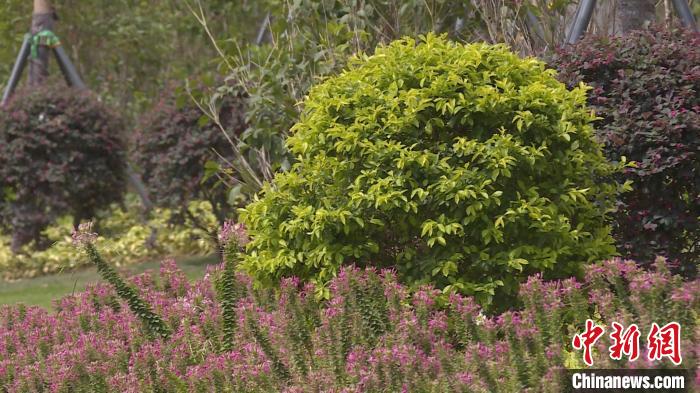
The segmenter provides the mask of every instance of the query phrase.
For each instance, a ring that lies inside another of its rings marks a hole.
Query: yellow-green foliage
[[[168,224],[171,213],[168,209],[158,209],[154,210],[147,224],[140,220],[139,204],[135,196],[128,195],[125,210],[115,205],[97,221],[100,235],[94,243],[100,249],[104,257],[118,267],[170,255],[200,255],[214,252],[214,244],[202,230]],[[10,250],[10,236],[0,233],[0,278],[5,279],[25,278],[83,266],[90,262],[81,258],[71,243],[72,221],[71,217],[64,217],[54,225],[46,229],[43,233],[54,243],[50,248],[40,251],[32,251],[28,248],[23,249],[22,253],[15,255]],[[218,225],[211,211],[211,205],[207,202],[197,201],[190,204],[189,209],[203,221],[213,228]],[[152,232],[152,227],[157,230],[156,247],[148,247],[146,243]]]
[[[271,284],[283,277],[295,276],[320,283],[328,282],[345,263],[395,269],[402,280],[417,285],[429,283],[442,289],[474,295],[485,304],[516,295],[519,282],[532,273],[543,272],[548,278],[577,274],[584,263],[606,258],[615,252],[606,213],[613,209],[616,193],[624,188],[609,178],[620,168],[605,161],[590,124],[595,118],[586,105],[586,87],[566,88],[540,60],[520,58],[503,46],[455,44],[433,34],[418,40],[403,39],[377,49],[373,56],[356,58],[344,72],[312,88],[304,104],[304,111],[286,144],[298,160],[290,171],[280,173],[263,189],[261,198],[242,209],[239,216],[253,238],[241,266],[262,284]]]

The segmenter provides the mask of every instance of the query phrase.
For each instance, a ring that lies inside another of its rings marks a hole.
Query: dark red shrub
[[[679,30],[668,31],[654,29],[646,31],[639,31],[620,38],[590,37],[559,51],[552,64],[559,70],[561,80],[572,86],[584,81],[593,88],[589,93],[589,102],[601,119],[596,122],[598,134],[605,144],[605,152],[610,160],[619,161],[622,156],[637,163],[637,167],[627,169],[623,177],[633,181],[633,191],[622,196],[616,222],[615,234],[621,254],[638,260],[651,261],[656,254],[661,254],[680,264],[680,268],[686,275],[695,275],[700,256],[700,75],[700,34]]]
[[[125,147],[122,136],[124,127],[120,119],[89,92],[60,87],[44,87],[18,93],[5,108],[0,109],[0,189],[4,192],[0,197],[0,225],[13,232],[13,250],[33,240],[40,240],[42,230],[58,216],[72,214],[76,220],[93,217],[97,210],[120,200],[125,189]]]
[[[134,139],[133,159],[142,171],[143,179],[156,205],[173,209],[178,221],[190,220],[194,225],[199,225],[197,218],[188,213],[187,204],[195,200],[204,200],[209,201],[218,220],[222,223],[233,208],[227,199],[229,189],[219,182],[216,176],[207,178],[205,174],[205,166],[208,161],[217,162],[223,166],[223,160],[233,160],[233,149],[227,137],[215,123],[206,119],[201,111],[189,98],[178,100],[177,89],[169,88],[164,92],[159,101],[142,119]],[[222,125],[231,137],[239,135],[246,129],[244,115],[244,101],[241,96],[229,95],[224,100],[218,112]]]

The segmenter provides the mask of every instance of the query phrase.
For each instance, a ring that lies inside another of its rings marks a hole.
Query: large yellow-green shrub
[[[430,283],[442,288],[475,295],[486,304],[496,295],[515,295],[520,280],[537,271],[553,276],[577,274],[582,264],[610,256],[614,251],[606,217],[620,186],[609,178],[616,169],[606,161],[593,137],[593,115],[586,105],[586,88],[567,89],[543,63],[533,58],[521,59],[503,46],[480,44],[461,45],[430,34],[420,40],[404,39],[377,49],[373,56],[356,59],[345,72],[313,88],[304,103],[304,112],[287,143],[298,161],[289,172],[277,174],[272,185],[265,186],[261,198],[240,212],[253,240],[242,266],[261,283],[272,283],[282,277],[295,276],[323,283],[333,278],[344,264],[394,268],[405,282]]]

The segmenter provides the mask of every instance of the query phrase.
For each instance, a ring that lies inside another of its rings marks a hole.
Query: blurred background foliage
[[[302,102],[311,87],[343,69],[349,59],[360,53],[371,54],[377,45],[387,43],[404,36],[416,36],[430,32],[444,33],[453,40],[471,42],[505,43],[520,55],[547,58],[563,42],[573,20],[577,4],[577,0],[404,0],[266,0],[253,10],[246,10],[253,20],[269,20],[257,34],[258,42],[232,39],[218,41],[219,69],[227,82],[198,97],[204,108],[212,108],[210,117],[215,119],[216,108],[224,97],[243,89],[249,98],[246,116],[248,128],[237,143],[242,156],[258,173],[260,179],[269,180],[275,171],[288,169],[293,159],[283,145],[290,128],[299,118]],[[589,28],[591,32],[612,34],[619,30],[619,20],[615,19],[617,1],[599,1]],[[657,23],[677,25],[677,20],[668,18],[671,2],[656,2]],[[213,32],[216,28],[204,12],[199,15],[201,24]],[[206,9],[206,0],[192,0]]]
[[[174,79],[185,79],[191,76],[210,72],[215,53],[206,36],[183,1],[165,0],[97,0],[88,2],[75,0],[54,0],[53,4],[59,17],[56,30],[72,60],[90,88],[111,105],[118,108],[133,120],[157,97],[165,82]],[[251,21],[262,5],[256,1],[207,0],[203,5],[213,32],[218,36],[235,41],[253,40],[257,29]],[[4,87],[23,38],[31,23],[32,2],[24,0],[2,0],[0,15],[0,84]],[[60,74],[57,65],[52,60],[51,71],[54,76]]]
[[[146,222],[142,219],[137,195],[128,194],[123,205],[113,204],[109,209],[102,212],[98,218],[100,236],[95,241],[116,266],[126,266],[171,256],[194,255],[207,255],[216,251],[206,231],[174,224],[170,218],[176,213],[171,210],[158,208]],[[10,237],[0,233],[0,280],[13,280],[69,271],[89,265],[89,261],[76,255],[75,248],[71,243],[72,221],[70,216],[65,216],[44,230],[44,236],[52,242],[53,246],[45,250],[35,250],[28,246],[19,253],[13,253],[9,246]],[[208,226],[215,228],[219,225],[208,201],[191,201],[186,208],[199,217]]]
[[[59,19],[56,31],[89,87],[110,104],[122,109],[133,121],[153,102],[167,81],[197,77],[212,80],[215,73],[246,80],[246,85],[255,85],[260,97],[253,96],[254,108],[249,116],[260,120],[251,124],[250,136],[274,155],[277,142],[260,132],[262,128],[285,130],[298,111],[290,109],[306,91],[311,82],[342,67],[348,54],[371,50],[379,43],[385,43],[406,35],[413,36],[431,31],[448,33],[452,39],[467,41],[504,42],[522,54],[541,54],[561,43],[571,19],[577,0],[271,0],[97,0],[88,2],[75,0],[53,0]],[[1,0],[0,5],[0,87],[4,87],[24,34],[29,30],[32,2],[24,0]],[[615,1],[600,1],[592,29],[597,31],[610,30],[605,25],[615,7]],[[270,103],[270,95],[286,95],[277,109],[256,108],[256,99]],[[193,15],[192,10],[199,11],[200,6],[211,37]],[[658,1],[659,20],[663,20],[669,2]],[[696,15],[700,15],[700,1],[691,0]],[[213,37],[219,46],[220,52],[209,41]],[[258,38],[262,38],[263,48],[257,48]],[[54,63],[53,75],[59,74]],[[271,23],[264,25],[267,16]]]
[[[521,55],[548,57],[556,46],[561,44],[573,18],[577,0],[177,0],[53,0],[59,19],[56,30],[68,53],[91,90],[110,106],[120,111],[126,120],[126,134],[133,134],[140,119],[176,81],[184,82],[185,88],[177,89],[179,108],[194,101],[202,112],[201,128],[211,122],[226,131],[218,115],[228,96],[243,94],[247,99],[245,114],[246,129],[241,134],[231,135],[231,149],[236,157],[224,165],[211,162],[202,168],[206,179],[216,177],[230,188],[228,200],[244,206],[277,171],[288,169],[294,161],[284,144],[290,128],[299,119],[302,101],[311,86],[340,71],[355,54],[372,52],[376,46],[404,36],[415,36],[431,32],[444,33],[456,41],[504,42]],[[0,0],[0,90],[4,88],[24,35],[29,29],[31,18],[31,2],[27,0]],[[615,9],[622,0],[598,1],[590,32],[614,33]],[[655,1],[658,23],[677,24],[671,17],[671,0]],[[52,60],[53,83],[62,83],[57,65]],[[696,19],[700,14],[700,0],[691,0]]]

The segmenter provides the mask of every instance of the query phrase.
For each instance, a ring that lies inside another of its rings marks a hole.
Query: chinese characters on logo
[[[680,346],[681,328],[679,323],[671,322],[662,327],[653,322],[647,338],[647,359],[651,361],[661,360],[668,357],[675,365],[679,365],[682,361]],[[639,341],[641,334],[639,327],[634,323],[625,329],[623,325],[613,321],[612,326],[613,330],[610,336],[612,344],[609,348],[610,357],[615,360],[620,360],[624,354],[629,358],[629,361],[635,361],[639,356]],[[588,319],[584,333],[576,334],[571,341],[574,349],[579,350],[583,349],[583,358],[585,365],[593,366],[592,353],[592,348],[605,331],[604,327],[595,324],[592,320]]]
[[[609,347],[610,357],[615,360],[620,360],[623,354],[627,355],[630,361],[633,361],[637,359],[639,355],[639,340],[640,334],[638,326],[635,324],[630,325],[626,331],[621,324],[614,322],[613,321],[612,326],[614,330],[610,336],[614,343]]]
[[[584,333],[575,335],[572,341],[573,348],[578,350],[582,348],[584,352],[584,362],[589,366],[593,365],[591,351],[591,346],[604,334],[604,328],[600,326],[594,325],[592,320],[588,319],[586,322],[586,329]]]
[[[648,356],[649,360],[660,360],[664,357],[668,357],[675,365],[679,365],[682,360],[680,350],[680,324],[673,322],[675,323],[670,323],[660,328],[656,323],[652,323],[652,328],[647,338],[648,342],[649,353]]]

